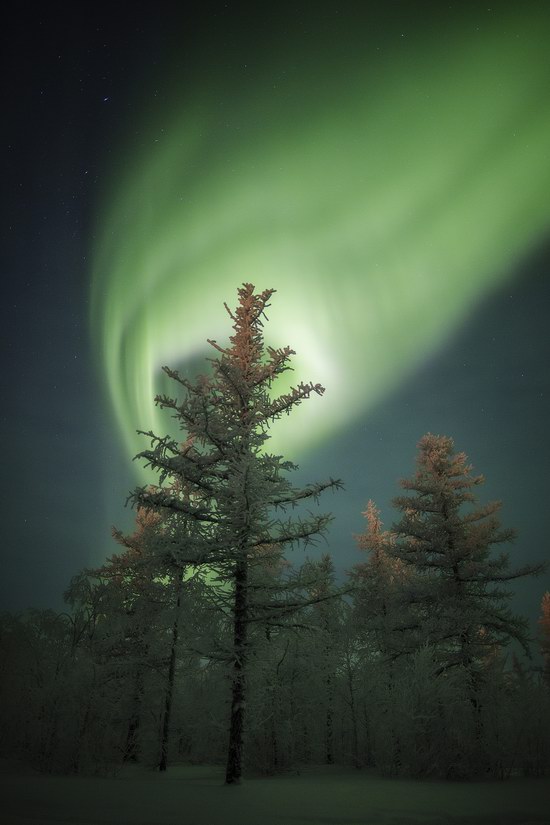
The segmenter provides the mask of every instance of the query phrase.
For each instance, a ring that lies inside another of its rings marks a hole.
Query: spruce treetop
[[[478,505],[472,489],[485,481],[483,475],[472,475],[472,468],[463,452],[455,453],[453,439],[428,433],[418,443],[417,469],[413,477],[399,482],[408,495],[395,497],[393,504],[402,514],[401,519],[391,528],[396,540],[389,546],[390,554],[407,564],[415,573],[413,600],[420,614],[424,612],[423,624],[431,641],[445,642],[448,649],[454,649],[456,655],[450,659],[451,663],[471,663],[494,644],[506,645],[512,637],[528,651],[527,625],[525,621],[512,613],[507,604],[511,594],[503,585],[507,582],[528,575],[536,575],[542,571],[544,565],[526,565],[512,570],[507,552],[493,553],[493,549],[511,541],[516,532],[501,526],[498,514],[502,504],[496,501]]]
[[[216,547],[225,556],[223,548],[241,542],[243,549],[279,553],[282,546],[312,540],[327,527],[330,517],[323,514],[285,522],[272,516],[275,509],[284,510],[302,501],[315,500],[323,490],[342,486],[338,480],[310,484],[300,490],[293,488],[285,474],[297,465],[266,451],[270,426],[313,394],[321,396],[325,389],[319,384],[301,382],[283,394],[273,397],[272,386],[277,378],[290,369],[294,351],[288,346],[277,348],[265,345],[263,330],[273,289],[256,292],[253,284],[245,283],[238,291],[238,303],[234,312],[225,304],[233,329],[227,347],[209,338],[215,356],[209,359],[210,372],[191,380],[169,367],[162,368],[183,392],[181,400],[164,394],[155,398],[156,404],[170,412],[184,434],[183,440],[147,432],[152,445],[137,456],[158,475],[158,486],[137,488],[131,497],[134,504],[160,511],[177,513],[182,519],[193,520],[202,526],[202,545],[210,557]],[[194,532],[196,544],[201,544]]]

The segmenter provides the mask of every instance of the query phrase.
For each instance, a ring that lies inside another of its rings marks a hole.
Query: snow
[[[57,777],[31,773],[16,772],[14,766],[5,766],[0,776],[0,820],[3,825],[223,825],[360,825],[410,825],[420,823],[434,825],[543,825],[548,822],[548,801],[550,797],[550,779],[513,779],[506,782],[455,783],[384,779],[365,772],[333,767],[307,768],[299,774],[268,778],[248,778],[239,787],[223,786],[223,769],[219,767],[176,765],[162,775],[138,767],[125,769],[116,778]]]

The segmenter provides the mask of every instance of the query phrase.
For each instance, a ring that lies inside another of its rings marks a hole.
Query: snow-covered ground
[[[223,771],[217,767],[174,766],[163,775],[138,768],[125,770],[114,778],[55,777],[20,771],[5,765],[0,775],[0,822],[4,825],[409,825],[416,823],[441,825],[546,825],[549,821],[550,779],[515,779],[505,782],[456,783],[382,779],[364,772],[333,768],[306,769],[300,774],[269,778],[250,778],[238,787],[223,786]]]

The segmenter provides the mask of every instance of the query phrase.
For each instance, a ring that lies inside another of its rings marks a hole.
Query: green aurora
[[[291,345],[297,352],[291,383],[312,379],[328,388],[325,397],[303,405],[292,418],[280,420],[269,448],[294,456],[329,437],[367,412],[453,333],[481,300],[506,278],[542,240],[550,224],[550,138],[548,12],[526,14],[519,10],[486,18],[482,32],[466,14],[461,26],[437,38],[411,34],[378,50],[372,45],[336,53],[327,61],[317,52],[295,61],[298,45],[265,56],[262,71],[225,78],[215,68],[183,98],[177,94],[162,115],[144,113],[142,122],[152,124],[138,149],[129,140],[113,167],[111,189],[102,205],[93,261],[92,328],[109,396],[130,457],[145,446],[136,428],[166,433],[168,418],[153,405],[153,396],[164,387],[160,366],[195,366],[209,351],[207,336],[226,341],[230,324],[222,303],[234,304],[237,286],[244,281],[277,289],[266,332],[273,346]]]

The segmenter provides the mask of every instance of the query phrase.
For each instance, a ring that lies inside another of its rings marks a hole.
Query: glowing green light
[[[294,456],[363,414],[453,332],[471,309],[542,238],[550,223],[550,108],[548,104],[547,20],[531,19],[521,11],[503,19],[481,37],[469,26],[446,48],[418,40],[404,46],[400,61],[367,59],[337,73],[331,65],[326,98],[308,96],[309,79],[295,85],[287,106],[275,97],[263,98],[260,81],[234,90],[233,115],[221,114],[212,88],[198,89],[196,100],[165,115],[162,133],[153,129],[144,149],[130,156],[126,174],[116,179],[102,218],[94,259],[92,306],[93,329],[117,419],[130,456],[144,447],[136,428],[164,433],[169,425],[151,401],[160,387],[160,365],[178,365],[207,352],[206,337],[228,338],[229,323],[221,302],[234,303],[237,286],[246,281],[277,290],[266,331],[269,344],[292,346],[297,352],[292,382],[313,379],[328,388],[323,400],[313,399],[274,429],[270,448]],[[316,76],[317,92],[324,82],[322,71]]]

